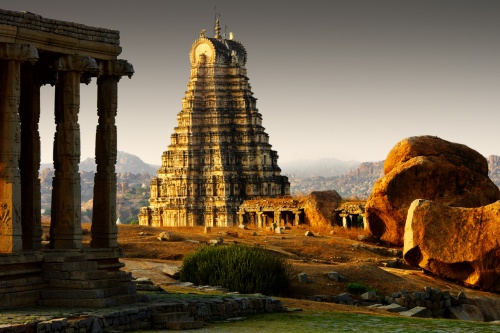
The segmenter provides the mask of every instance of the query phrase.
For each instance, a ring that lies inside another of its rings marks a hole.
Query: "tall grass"
[[[205,246],[190,254],[185,256],[180,272],[180,280],[192,282],[197,285],[204,285],[219,286],[242,293],[261,293],[267,295],[286,295],[290,284],[291,266],[283,256],[265,250],[260,248],[234,244],[226,246]]]

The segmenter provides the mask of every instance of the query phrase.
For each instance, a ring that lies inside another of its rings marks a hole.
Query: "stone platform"
[[[145,301],[127,305],[108,308],[91,309],[87,308],[28,307],[11,310],[0,310],[0,333],[14,333],[30,332],[47,333],[51,332],[72,333],[82,333],[89,332],[96,333],[113,330],[125,331],[153,329],[190,329],[202,327],[205,320],[219,320],[253,314],[278,312],[286,310],[279,299],[260,295],[235,295],[229,294],[212,296],[187,294],[172,294],[164,292],[139,294]]]

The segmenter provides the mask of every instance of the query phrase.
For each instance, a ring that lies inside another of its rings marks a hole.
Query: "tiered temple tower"
[[[278,156],[269,143],[269,136],[262,125],[262,115],[258,112],[245,67],[247,56],[246,50],[241,43],[234,40],[231,33],[229,39],[221,38],[220,27],[217,19],[214,38],[207,38],[204,29],[190,50],[191,74],[186,94],[182,101],[182,109],[177,116],[178,125],[171,136],[171,143],[162,156],[162,163],[157,176],[151,180],[150,187],[151,191],[150,206],[141,208],[139,219],[140,225],[163,226],[232,226],[238,222],[237,216],[238,208],[244,200],[259,197],[273,197],[288,196],[290,185],[287,177],[280,175],[281,171],[277,164]]]

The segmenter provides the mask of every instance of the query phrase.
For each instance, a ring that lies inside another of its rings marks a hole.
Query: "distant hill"
[[[138,174],[147,173],[151,175],[155,175],[159,167],[154,165],[148,164],[144,162],[137,156],[123,152],[124,151],[118,151],[117,155],[116,172],[119,173],[129,173]],[[88,158],[80,162],[79,170],[82,172],[96,172],[95,158]]]
[[[147,173],[150,175],[156,175],[157,171],[160,166],[148,164],[141,160],[138,156],[127,153],[122,151],[118,151],[117,154],[116,173],[127,173],[140,174]],[[80,162],[79,167],[79,172],[95,172],[96,168],[95,159],[90,157]],[[53,163],[42,163],[40,169],[41,170],[48,168],[53,170]]]

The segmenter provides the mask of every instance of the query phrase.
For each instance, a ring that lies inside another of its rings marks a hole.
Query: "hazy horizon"
[[[119,30],[123,51],[119,58],[129,60],[136,72],[131,80],[122,77],[119,84],[117,127],[119,150],[138,156],[147,164],[160,165],[162,152],[167,150],[190,75],[189,50],[203,28],[213,37],[214,15],[219,12],[223,33],[234,32],[235,38],[245,46],[248,54],[248,77],[271,144],[279,156],[278,163],[306,159],[334,158],[343,161],[383,161],[394,144],[407,137],[418,135],[434,135],[446,140],[466,145],[486,157],[500,154],[498,125],[500,121],[500,3],[496,1],[424,0],[415,1],[377,0],[324,1],[314,0],[299,4],[283,1],[216,1],[216,5],[205,1],[128,1],[110,0],[75,2],[60,0],[3,0],[0,7],[9,10],[29,11],[49,18]],[[88,86],[81,85],[80,123],[81,127],[81,160],[94,156],[97,88],[95,77]],[[53,87],[43,86],[42,90],[40,130],[42,139],[42,163],[51,163],[54,131]]]

